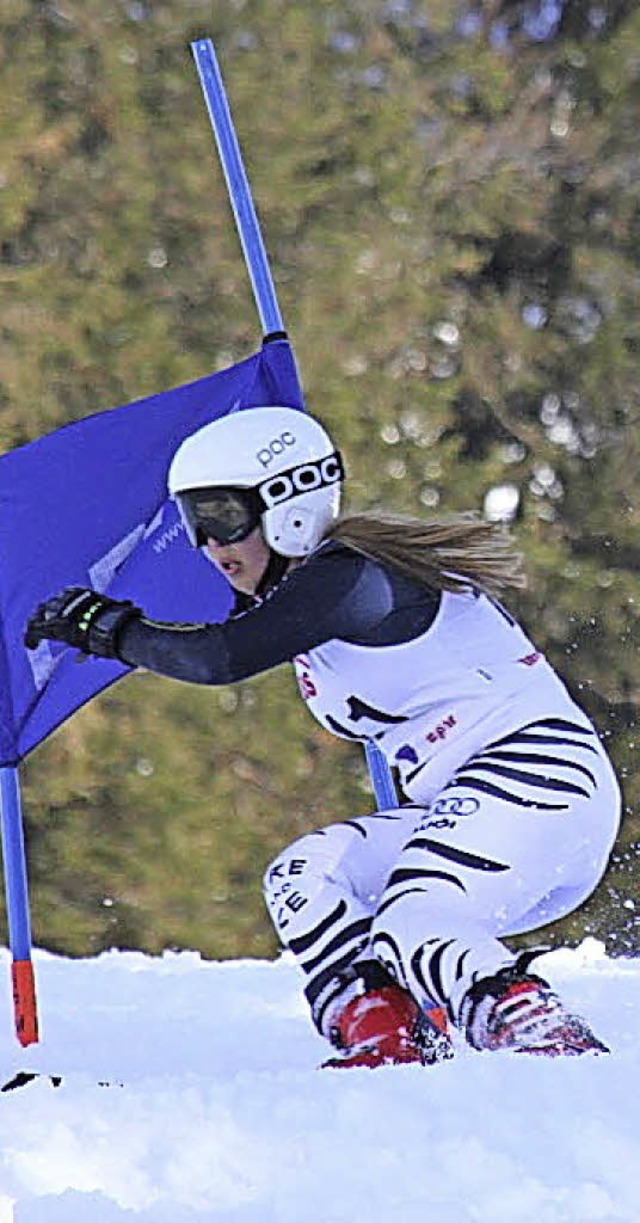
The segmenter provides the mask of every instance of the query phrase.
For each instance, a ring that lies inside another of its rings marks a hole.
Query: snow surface
[[[554,1060],[460,1049],[454,1060],[430,1069],[414,1066],[339,1071],[318,1069],[327,1049],[308,1021],[297,969],[287,955],[276,961],[206,962],[195,953],[168,953],[159,958],[114,951],[93,959],[72,961],[40,952],[36,957],[42,1043],[22,1051],[13,1036],[8,953],[0,967],[0,1024],[4,1025],[2,1082],[19,1069],[64,1074],[64,1084],[55,1089],[46,1077],[0,1097],[0,1223],[195,1223],[198,1219],[242,1223],[414,1223],[444,1219],[455,1223],[638,1223],[640,1208],[640,960],[609,960],[600,944],[588,939],[578,950],[554,952],[537,963],[614,1050],[611,1056]]]

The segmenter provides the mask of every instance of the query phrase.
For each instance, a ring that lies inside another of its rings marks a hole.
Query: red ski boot
[[[549,1056],[574,1056],[589,1052],[600,1053],[610,1052],[579,1016],[570,1013],[545,980],[534,975],[522,974],[513,968],[501,970],[492,977],[481,979],[468,992],[461,1007],[461,1023],[469,1043],[478,1050],[503,1050]]]
[[[388,985],[353,997],[344,1007],[338,1017],[332,1038],[340,1053],[322,1065],[329,1068],[356,1067],[376,1068],[386,1064],[403,1064],[415,1062],[426,1065],[452,1056],[452,1049],[447,1030],[447,1020],[444,1011],[439,1008],[428,1011],[428,1017],[423,1014],[408,992],[395,985]]]

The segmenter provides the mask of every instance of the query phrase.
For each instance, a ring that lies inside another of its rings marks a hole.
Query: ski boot
[[[382,1065],[416,1063],[428,1065],[453,1056],[446,1015],[441,1008],[435,1008],[422,1013],[409,993],[393,983],[352,997],[338,1015],[331,1033],[331,1040],[338,1050],[337,1055],[323,1064],[324,1068],[378,1067]]]
[[[499,971],[493,976],[479,979],[468,991],[463,1000],[460,1015],[460,1025],[469,1044],[477,1050],[503,1050],[553,1057],[579,1055],[585,1053],[609,1053],[608,1048],[594,1034],[584,1020],[568,1011],[545,980],[518,967],[520,962]]]

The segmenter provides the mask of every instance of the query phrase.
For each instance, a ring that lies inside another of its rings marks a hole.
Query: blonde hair
[[[366,513],[340,517],[328,530],[325,537],[338,541],[369,558],[395,569],[431,590],[459,591],[473,585],[481,588],[491,595],[499,595],[505,587],[522,588],[527,584],[521,555],[514,550],[509,536],[503,527],[468,514],[423,520],[419,518]]]

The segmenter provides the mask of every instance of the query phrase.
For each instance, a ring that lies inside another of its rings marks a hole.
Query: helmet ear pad
[[[263,533],[267,543],[273,550],[290,557],[306,555],[311,549],[316,539],[317,529],[315,517],[307,507],[290,504],[268,512],[263,517]]]
[[[340,496],[339,484],[330,489],[324,488],[270,509],[262,516],[262,529],[267,544],[275,551],[287,557],[303,557],[316,547],[325,531],[337,516]]]

